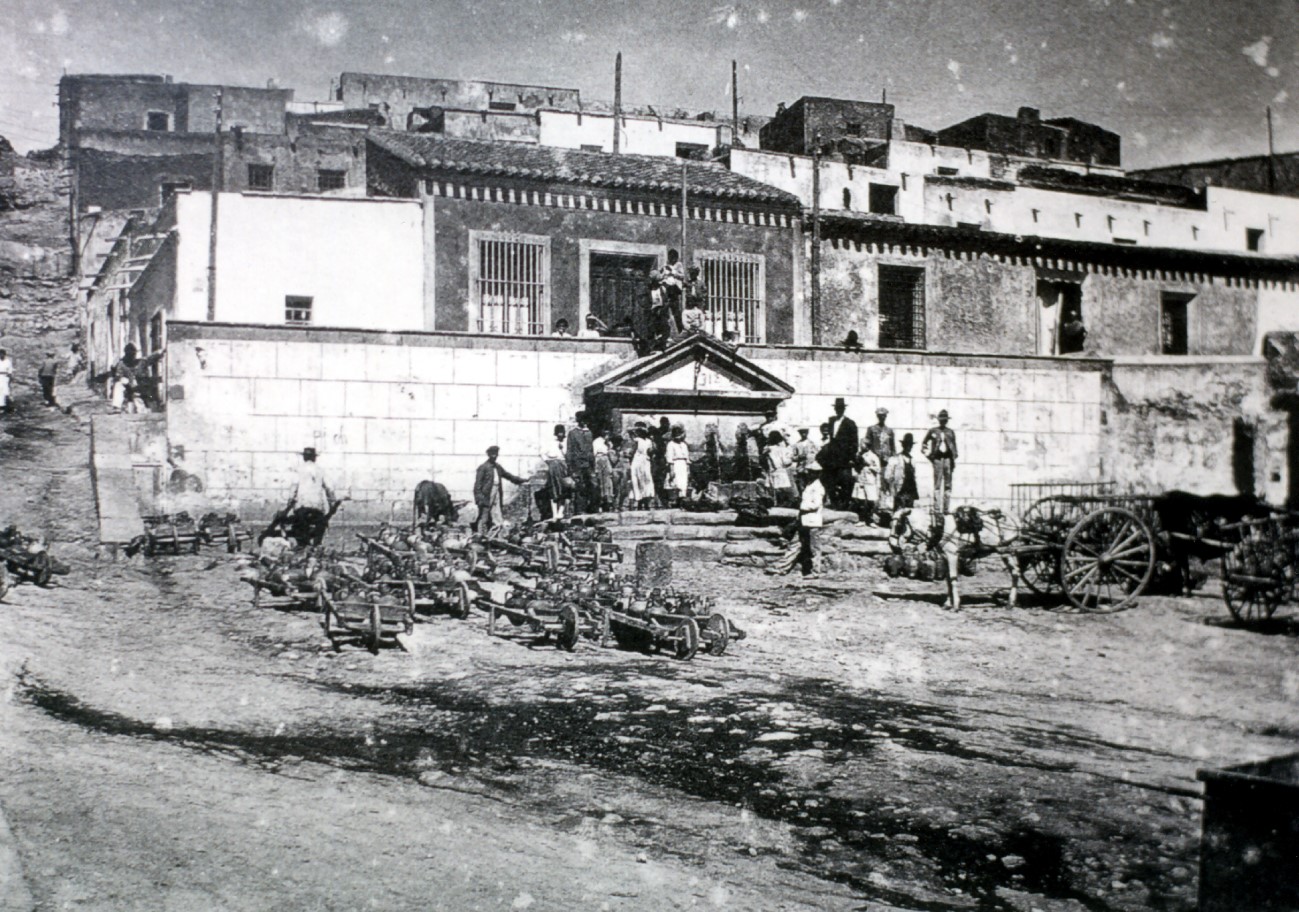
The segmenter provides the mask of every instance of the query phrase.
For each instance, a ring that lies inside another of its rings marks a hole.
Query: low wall
[[[354,521],[409,516],[411,491],[420,480],[436,476],[459,499],[469,499],[476,467],[490,444],[501,446],[501,464],[517,474],[530,474],[557,421],[570,421],[587,383],[633,356],[627,343],[555,338],[510,338],[444,333],[389,333],[173,322],[168,325],[168,436],[176,466],[199,478],[208,497],[251,518],[269,515],[291,491],[303,446],[314,445],[330,484],[353,499],[345,514]],[[954,484],[954,502],[1007,506],[1011,482],[1100,478],[1105,361],[872,352],[859,354],[793,347],[745,347],[740,353],[790,383],[797,391],[781,412],[787,424],[814,428],[830,416],[834,397],[844,396],[863,434],[877,407],[886,406],[899,439],[908,430],[916,437],[917,479],[922,498],[930,494],[931,472],[918,450],[939,409],[948,409],[961,453]]]

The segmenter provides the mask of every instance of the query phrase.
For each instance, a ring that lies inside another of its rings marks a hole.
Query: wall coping
[[[1133,355],[1117,356],[1112,360],[1115,368],[1132,367],[1153,367],[1168,368],[1232,364],[1262,366],[1267,363],[1267,359],[1261,355],[1224,355]]]
[[[630,340],[571,338],[547,336],[506,336],[471,332],[402,330],[398,331],[327,327],[290,327],[273,324],[215,323],[172,320],[167,322],[168,337],[174,340],[291,341],[336,344],[368,344],[431,348],[600,353],[615,356],[633,354]],[[873,350],[849,353],[837,347],[764,344],[743,344],[738,352],[751,360],[851,362],[979,368],[1009,367],[1066,372],[1105,372],[1116,362],[1112,358],[982,354],[931,351]],[[1223,356],[1209,359],[1204,363],[1218,363],[1234,358],[1244,363],[1262,363],[1262,357]],[[1171,361],[1151,359],[1156,365],[1173,366],[1192,363],[1192,359],[1181,357]]]

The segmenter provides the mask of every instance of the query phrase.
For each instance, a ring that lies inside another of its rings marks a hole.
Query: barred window
[[[925,349],[925,317],[924,270],[919,268],[888,266],[880,265],[879,270],[879,347],[883,349]]]
[[[310,326],[312,321],[313,298],[305,296],[285,296],[285,324],[292,326]]]
[[[328,169],[318,169],[317,176],[318,191],[323,192],[344,189],[345,185],[346,171],[342,170]]]
[[[471,231],[471,252],[470,275],[471,313],[476,314],[474,329],[480,332],[531,335],[544,335],[548,329],[550,296],[550,237]]]
[[[268,191],[273,189],[273,179],[274,169],[272,165],[258,164],[248,164],[247,169],[247,179],[248,189]]]
[[[695,259],[701,269],[701,277],[706,287],[707,326],[710,333],[721,339],[725,330],[736,331],[743,342],[760,343],[764,341],[765,259],[762,255],[736,252],[696,252]]]

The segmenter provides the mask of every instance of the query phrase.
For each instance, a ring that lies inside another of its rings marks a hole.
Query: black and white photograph
[[[0,0],[0,912],[516,912],[812,912],[1299,912],[1299,5],[1293,0],[495,0]]]

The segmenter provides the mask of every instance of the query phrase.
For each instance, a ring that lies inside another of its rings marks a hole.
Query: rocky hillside
[[[72,274],[72,252],[68,234],[68,182],[54,155],[19,156],[0,141],[0,346],[8,350],[16,365],[15,390],[20,398],[36,388],[35,369],[43,349],[53,348],[63,353],[78,335],[80,323],[76,307],[76,278]]]

